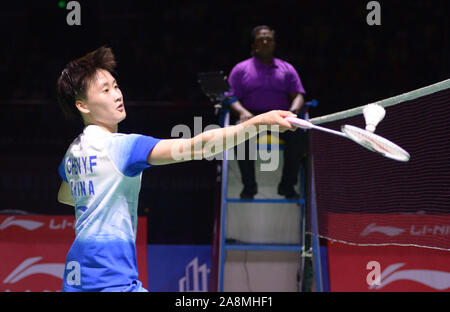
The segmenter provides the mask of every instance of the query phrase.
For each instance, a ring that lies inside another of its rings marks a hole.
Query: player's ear
[[[75,104],[77,108],[81,113],[85,113],[86,114],[90,113],[90,111],[88,107],[87,106],[86,102],[82,100],[76,100]]]

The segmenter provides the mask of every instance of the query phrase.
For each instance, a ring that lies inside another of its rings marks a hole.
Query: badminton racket
[[[410,154],[399,146],[388,140],[376,134],[351,125],[343,125],[341,128],[341,132],[315,125],[306,120],[292,117],[286,117],[286,120],[295,126],[305,129],[314,129],[333,134],[347,138],[372,151],[382,155],[382,156],[399,161],[406,162],[410,160]]]

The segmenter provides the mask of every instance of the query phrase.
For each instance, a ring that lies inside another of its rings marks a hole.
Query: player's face
[[[126,114],[125,107],[124,107],[122,94],[117,82],[113,76],[107,71],[99,68],[96,75],[89,85],[86,95],[86,106],[89,111],[89,119],[94,122],[110,126],[114,126],[126,118]]]
[[[274,36],[271,30],[267,29],[262,29],[257,32],[257,33],[255,37],[255,40],[252,47],[255,53],[263,57],[272,57],[273,54],[275,49],[275,41]]]

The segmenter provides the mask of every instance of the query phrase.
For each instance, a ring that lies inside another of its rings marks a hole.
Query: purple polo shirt
[[[293,66],[287,62],[275,57],[272,65],[267,65],[259,61],[256,57],[252,57],[237,64],[230,73],[228,81],[232,89],[231,95],[237,97],[245,108],[255,111],[266,111],[276,109],[289,110],[291,103],[289,94],[296,93],[306,94],[299,76]]]

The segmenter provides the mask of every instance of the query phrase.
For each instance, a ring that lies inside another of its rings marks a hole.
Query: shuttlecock
[[[384,118],[385,114],[385,110],[382,106],[375,104],[369,104],[364,107],[363,112],[366,124],[366,128],[365,128],[367,131],[374,132],[376,127],[380,121]]]

